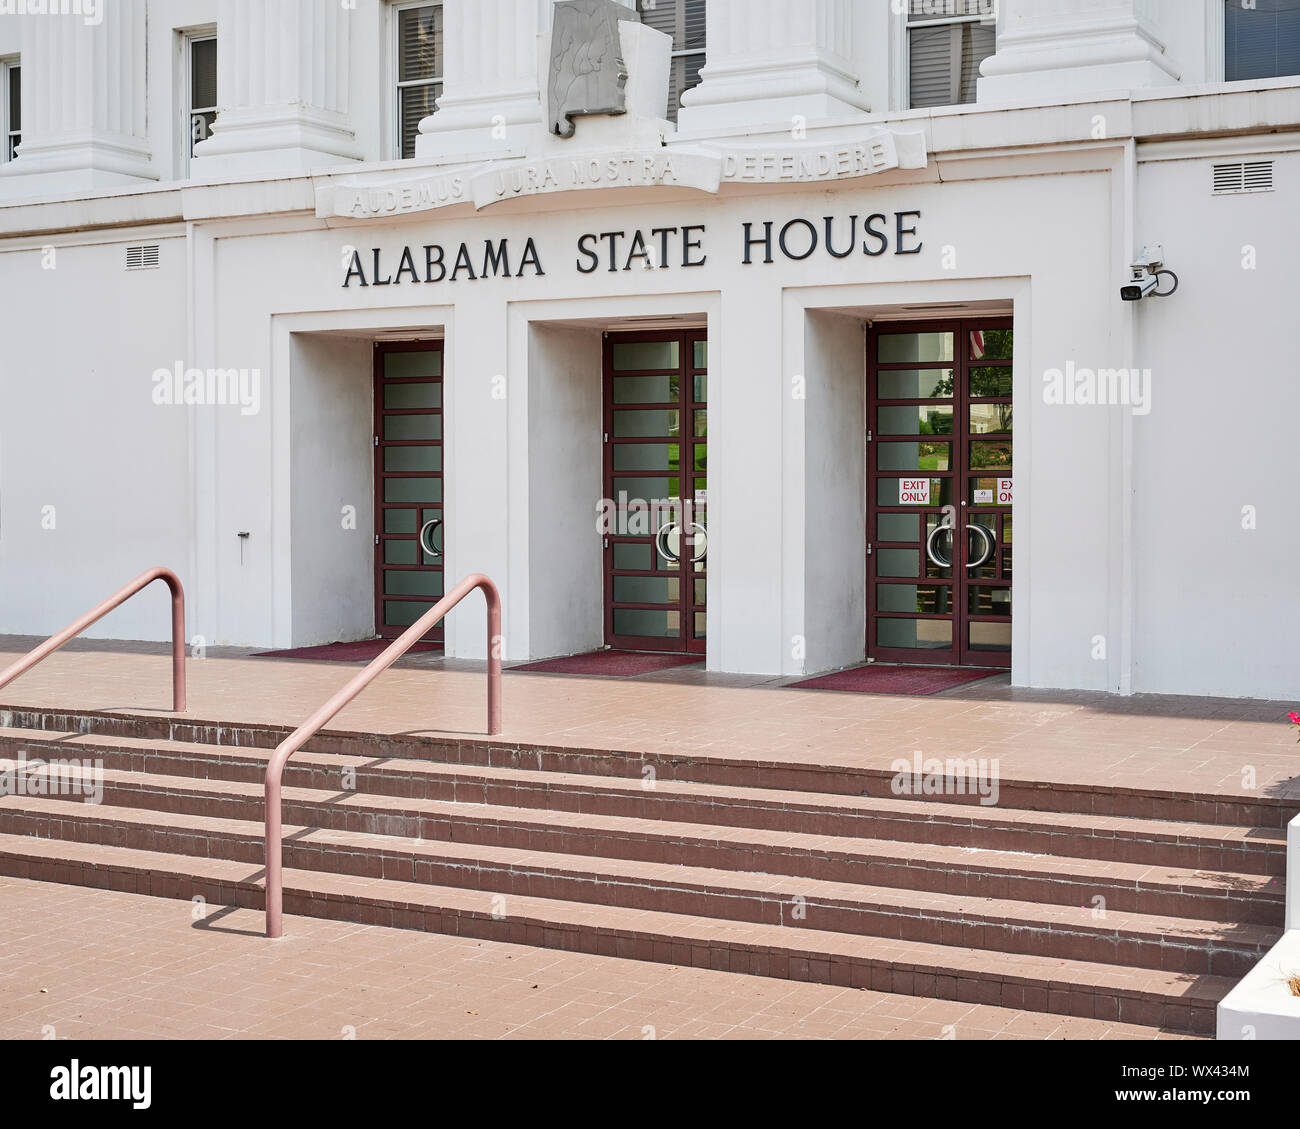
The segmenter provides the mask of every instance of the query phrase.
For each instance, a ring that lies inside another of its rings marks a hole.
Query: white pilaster
[[[101,6],[98,23],[78,14],[22,13],[7,17],[21,22],[23,113],[22,141],[15,160],[0,167],[0,194],[9,196],[50,193],[69,194],[121,186],[158,177],[151,164],[146,115],[146,25],[144,0],[120,0]]]
[[[543,120],[540,89],[538,35],[549,26],[550,2],[539,5],[538,0],[444,0],[444,85],[437,112],[421,120],[416,145],[417,158],[510,150],[524,145],[525,131]]]
[[[684,95],[678,122],[683,133],[754,127],[788,126],[797,117],[810,124],[844,117],[869,108],[858,82],[853,61],[853,24],[855,4],[850,0],[710,0],[707,10],[707,61],[702,73],[702,83]]]
[[[997,52],[982,64],[978,90],[978,102],[1031,102],[1080,96],[1106,91],[1151,87],[1180,81],[1180,65],[1168,56],[1161,26],[1163,0],[1002,0],[997,32]]]
[[[218,95],[220,107],[210,138],[196,145],[190,173],[196,177],[292,172],[358,160],[361,155],[351,125],[348,102],[350,7],[336,0],[221,0],[218,17]]]

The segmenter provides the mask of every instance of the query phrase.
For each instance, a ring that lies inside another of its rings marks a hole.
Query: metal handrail
[[[185,643],[185,613],[184,590],[179,577],[169,569],[158,567],[147,571],[95,608],[11,666],[0,673],[0,689],[34,667],[75,637],[156,580],[162,579],[172,591],[172,619],[173,713],[183,713],[186,709]]]
[[[266,935],[270,938],[281,938],[283,895],[281,786],[284,769],[290,757],[379,676],[413,647],[474,590],[481,589],[485,595],[488,617],[488,734],[496,735],[502,732],[501,599],[495,584],[485,576],[473,575],[467,578],[388,647],[385,651],[323,705],[292,734],[277,746],[268,765],[265,780]]]

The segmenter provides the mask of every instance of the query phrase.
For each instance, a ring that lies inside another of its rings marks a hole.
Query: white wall
[[[1182,280],[1176,297],[1141,304],[1137,338],[1143,364],[1153,368],[1153,406],[1149,415],[1135,422],[1136,689],[1146,691],[1293,698],[1300,687],[1300,604],[1294,597],[1300,536],[1295,514],[1300,456],[1296,433],[1300,402],[1292,338],[1296,309],[1295,261],[1300,247],[1300,223],[1290,187],[1300,175],[1300,153],[1275,153],[1277,192],[1213,197],[1210,190],[1213,163],[1236,159],[1249,150],[1236,146],[1222,156],[1146,161],[1140,166],[1139,231],[1143,239],[1163,243],[1167,262]],[[1248,506],[1257,514],[1256,529],[1243,528]],[[1245,270],[1250,247],[1257,252],[1257,267]]]
[[[0,588],[0,633],[51,634],[149,568],[163,564],[191,581],[188,440],[193,408],[154,404],[152,373],[186,358],[185,239],[148,235],[161,246],[161,268],[129,273],[124,268],[128,240],[115,232],[112,237],[60,239],[52,263],[39,247],[0,251]],[[87,633],[95,638],[166,639],[171,634],[166,591],[161,586],[129,602]]]
[[[299,646],[369,638],[375,634],[374,578],[373,403],[373,344],[369,340],[295,333],[291,362],[291,530],[293,640]]]
[[[604,645],[604,561],[601,538],[597,534],[596,500],[603,496],[602,451],[602,342],[600,330],[533,325],[530,336],[528,387],[528,520],[530,539],[528,583],[527,652],[531,659],[595,650]]]

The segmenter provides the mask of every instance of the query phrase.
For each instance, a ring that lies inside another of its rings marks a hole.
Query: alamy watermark
[[[153,374],[152,400],[155,405],[238,406],[242,415],[250,416],[259,414],[261,405],[261,369],[211,369],[185,368],[182,362],[177,361],[171,369],[159,368]]]
[[[1077,367],[1073,361],[1068,361],[1063,369],[1048,369],[1043,374],[1043,398],[1046,405],[1091,406],[1128,406],[1136,416],[1145,416],[1150,412],[1152,404],[1152,370],[1135,368],[1095,369]]]
[[[36,758],[29,758],[25,750],[20,750],[18,760],[0,759],[0,796],[36,796],[60,798],[81,798],[85,804],[101,804],[104,796],[104,761],[97,759],[58,759],[46,761]]]
[[[0,0],[0,16],[8,15],[57,16],[79,16],[87,26],[97,26],[103,22],[105,0]]]
[[[980,806],[997,806],[1000,792],[1000,759],[970,758],[925,758],[918,750],[911,761],[900,758],[891,763],[890,771],[896,774],[891,781],[891,791],[896,796],[978,796]]]

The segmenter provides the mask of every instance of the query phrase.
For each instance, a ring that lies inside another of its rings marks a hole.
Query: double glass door
[[[708,534],[707,505],[707,460],[708,344],[705,330],[608,335],[605,340],[604,375],[604,430],[606,641],[619,649],[704,654],[706,649]]]
[[[875,660],[989,667],[1010,667],[1014,497],[1012,391],[1013,332],[1010,318],[875,326],[868,338],[868,657]]]
[[[375,593],[377,634],[386,639],[397,638],[435,605],[444,593],[443,343],[439,342],[383,344],[376,347],[375,392]],[[426,637],[428,642],[443,643],[444,631],[441,623]]]

